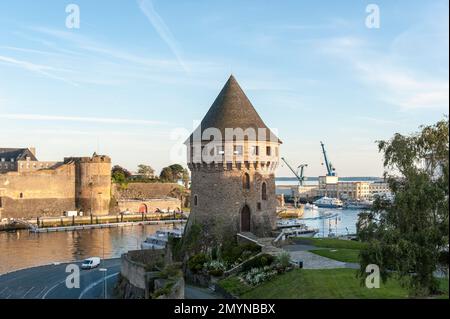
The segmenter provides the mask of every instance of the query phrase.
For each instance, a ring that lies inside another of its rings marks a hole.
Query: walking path
[[[275,256],[283,252],[288,252],[290,255],[292,260],[297,261],[303,261],[303,269],[322,269],[345,268],[359,269],[359,264],[355,263],[348,263],[335,260],[312,253],[308,250],[323,249],[312,245],[301,245],[303,244],[290,245],[280,248],[273,246],[273,242],[274,238],[270,237],[264,238],[260,238],[249,232],[239,234],[241,237],[251,241],[261,246],[263,253],[267,253]]]

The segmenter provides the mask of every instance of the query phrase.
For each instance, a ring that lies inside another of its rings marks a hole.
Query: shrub
[[[277,261],[280,266],[284,268],[286,268],[290,266],[290,254],[286,252],[281,252],[277,257]]]
[[[214,269],[209,271],[209,275],[217,277],[221,277],[223,275],[224,271],[220,269]]]
[[[222,247],[222,259],[228,263],[232,264],[236,262],[240,262],[261,251],[261,247],[259,245],[252,243],[248,243],[236,245],[236,243],[232,242],[227,244]]]
[[[262,254],[250,260],[243,265],[243,271],[248,271],[253,268],[261,268],[263,267],[272,265],[275,259],[276,258],[271,255],[267,254]]]
[[[193,255],[193,256],[189,258],[188,263],[188,267],[192,272],[196,273],[202,270],[204,266],[204,264],[208,262],[208,258],[206,254],[202,253],[198,253],[200,254]]]
[[[269,266],[264,266],[266,267],[258,268],[253,268],[239,277],[241,281],[247,284],[254,286],[261,284],[263,282],[268,280],[277,274],[277,271],[273,269],[273,268]]]

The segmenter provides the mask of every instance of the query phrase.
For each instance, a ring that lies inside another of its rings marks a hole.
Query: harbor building
[[[79,210],[86,214],[101,215],[108,214],[110,208],[111,192],[111,159],[107,156],[94,154],[90,157],[68,157],[59,162],[39,161],[36,156],[35,148],[0,148],[0,218],[25,218],[47,216],[61,216],[64,211]]]
[[[321,197],[325,196],[345,200],[368,200],[373,199],[374,195],[378,194],[389,193],[389,187],[387,183],[377,181],[373,182],[369,181],[339,181],[337,176],[331,176],[333,178],[330,182],[330,176],[320,176],[319,179],[319,185],[317,191],[317,195]]]
[[[270,236],[276,225],[276,210],[277,202],[275,186],[275,170],[279,163],[279,149],[281,142],[269,129],[260,117],[234,77],[230,77],[198,127],[186,141],[188,166],[191,172],[191,214],[187,225],[188,229],[194,224],[202,225],[204,239],[213,241],[222,239],[226,236],[232,236],[240,232],[251,232],[256,235],[262,237]],[[211,138],[211,132],[217,133],[220,137]],[[230,136],[229,131],[236,133]],[[237,134],[240,130],[244,135]],[[257,131],[257,136],[251,133]]]

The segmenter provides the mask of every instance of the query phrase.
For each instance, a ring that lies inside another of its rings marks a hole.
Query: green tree
[[[126,179],[128,179],[131,175],[131,173],[126,169],[118,165],[114,165],[112,169],[112,175],[116,174],[114,173],[119,173],[119,172],[123,174]]]
[[[154,170],[151,166],[143,164],[139,164],[141,165],[138,165],[138,169],[137,172],[138,174],[148,178],[152,178],[154,175]]]
[[[122,185],[126,184],[131,174],[129,171],[118,165],[115,165],[112,169],[111,173],[112,179],[113,182],[118,184]]]
[[[363,280],[366,275],[365,271],[367,264],[375,264],[379,266],[382,280],[386,281],[388,277],[395,274],[400,276],[403,282],[410,290],[412,295],[420,296],[438,293],[438,283],[433,273],[441,267],[448,269],[449,219],[448,197],[449,193],[448,175],[449,171],[449,124],[448,118],[438,122],[434,125],[421,127],[421,131],[408,136],[396,133],[390,141],[378,141],[379,150],[384,154],[385,177],[393,194],[393,199],[377,198],[371,211],[360,214],[357,227],[360,238],[369,242],[366,249],[360,252],[360,274]]]
[[[184,181],[186,178],[189,179],[189,176],[187,170],[180,165],[178,164],[174,164],[163,168],[160,174],[160,179],[167,182],[176,182],[180,179]]]
[[[160,175],[160,180],[162,180],[164,182],[173,182],[173,173],[171,168],[169,167],[164,167],[161,172]]]

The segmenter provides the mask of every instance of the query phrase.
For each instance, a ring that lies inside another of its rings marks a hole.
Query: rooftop
[[[208,128],[217,128],[222,133],[222,139],[225,139],[225,129],[229,128],[233,129],[240,128],[244,130],[252,128],[257,135],[258,133],[258,129],[265,129],[266,131],[265,141],[277,141],[281,143],[275,135],[270,130],[263,121],[242,89],[233,75],[231,75],[212,105],[201,122],[201,125],[194,131],[196,132],[201,128],[201,135]],[[188,140],[192,141],[194,134],[193,132]],[[208,136],[202,137],[202,140],[208,140]]]
[[[5,159],[5,161],[11,161],[12,158],[15,161],[24,160],[28,157],[29,157],[31,161],[37,161],[37,159],[33,153],[27,148],[0,148],[0,158]]]

